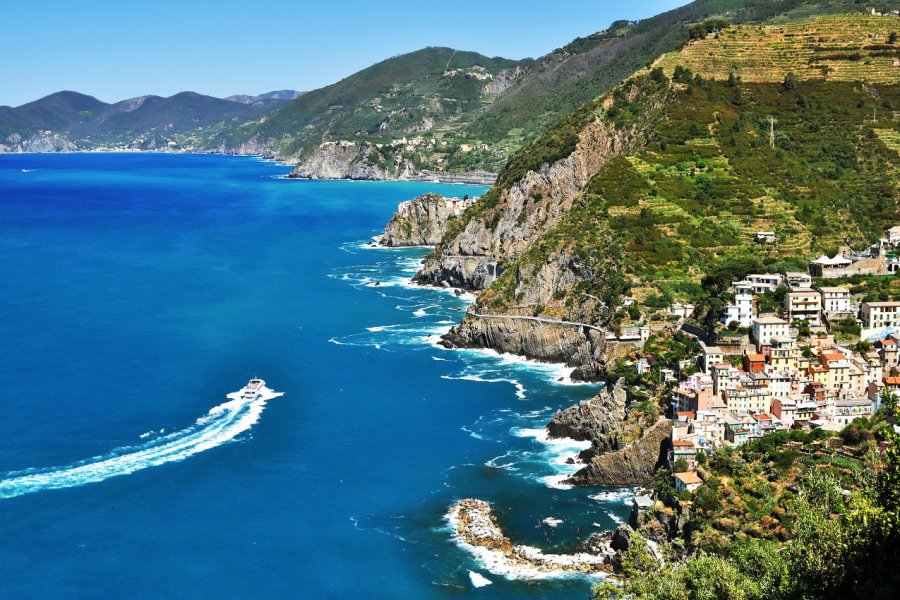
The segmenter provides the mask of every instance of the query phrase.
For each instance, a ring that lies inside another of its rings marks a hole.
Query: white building
[[[755,293],[763,293],[767,291],[773,291],[780,286],[783,280],[782,276],[779,274],[750,274],[744,280],[752,284]]]
[[[900,326],[900,302],[864,302],[861,306],[861,317],[864,329],[879,329],[887,327],[896,327]]]
[[[789,325],[787,321],[773,316],[761,316],[753,319],[751,325],[751,334],[756,343],[757,351],[761,351],[763,347],[767,347],[771,346],[772,338],[778,338],[789,337]]]
[[[801,289],[807,289],[812,287],[812,278],[808,273],[800,272],[787,272],[785,278],[786,283],[792,290]]]
[[[732,284],[734,296],[734,303],[726,305],[722,320],[726,325],[736,321],[741,327],[749,327],[753,316],[753,283],[746,281],[739,281]]]
[[[851,313],[851,300],[850,289],[843,287],[823,287],[819,289],[822,299],[822,308],[825,313]]]

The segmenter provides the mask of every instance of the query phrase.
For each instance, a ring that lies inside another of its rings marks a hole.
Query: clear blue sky
[[[185,89],[220,97],[238,93],[254,94],[277,89],[309,90],[326,85],[382,59],[426,46],[445,46],[511,58],[537,57],[575,38],[600,30],[616,19],[640,19],[686,4],[688,0],[632,0],[628,3],[609,0],[401,0],[397,1],[211,0],[131,0],[104,1],[16,0],[3,3],[3,40],[0,46],[0,105],[18,105],[66,88],[90,94],[109,102],[146,94],[170,95]]]

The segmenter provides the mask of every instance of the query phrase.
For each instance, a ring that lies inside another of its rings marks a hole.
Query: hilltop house
[[[807,289],[812,287],[812,278],[808,273],[798,272],[787,272],[785,276],[785,282],[792,290],[803,289]]]
[[[780,286],[783,280],[782,276],[779,274],[750,274],[744,280],[752,284],[754,292],[759,294],[775,290],[776,288]]]

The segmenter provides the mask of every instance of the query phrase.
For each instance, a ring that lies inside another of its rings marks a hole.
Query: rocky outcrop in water
[[[611,535],[601,540],[593,539],[591,551],[568,554],[549,554],[533,546],[516,545],[504,534],[492,512],[490,503],[474,499],[462,499],[451,508],[447,516],[452,528],[455,541],[475,556],[489,571],[513,579],[531,579],[550,576],[557,577],[572,573],[595,574],[609,573],[615,553],[611,547]]]
[[[558,412],[547,426],[552,437],[564,437],[591,442],[591,448],[582,452],[580,458],[588,464],[568,481],[579,486],[622,485],[645,485],[650,483],[657,468],[664,462],[670,448],[671,420],[662,419],[642,432],[639,424],[626,421],[627,391],[618,383],[609,390],[603,390],[598,396]],[[630,443],[625,442],[630,439],[636,439]]]
[[[447,198],[437,194],[427,194],[400,204],[396,213],[386,226],[380,244],[392,247],[434,245],[439,242],[452,222],[459,218],[471,201]]]
[[[626,391],[622,385],[615,385],[611,388],[603,390],[595,397],[556,413],[547,427],[551,437],[574,439],[580,441],[589,441],[593,444],[591,450],[596,453],[616,451],[623,447],[623,423],[625,419]]]
[[[415,167],[403,159],[399,159],[392,163],[387,163],[375,145],[367,142],[343,141],[326,142],[320,145],[309,154],[301,158],[288,177],[306,179],[343,179],[368,180],[411,179],[417,174]]]
[[[646,485],[651,483],[656,469],[663,464],[670,447],[671,421],[664,419],[647,429],[638,440],[618,451],[589,456],[588,464],[569,480],[573,484],[581,486],[624,485]]]

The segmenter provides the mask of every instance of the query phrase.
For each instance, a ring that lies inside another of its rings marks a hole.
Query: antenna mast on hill
[[[775,137],[774,130],[775,118],[771,115],[769,119],[770,123],[770,127],[769,142],[771,148],[775,148]]]

